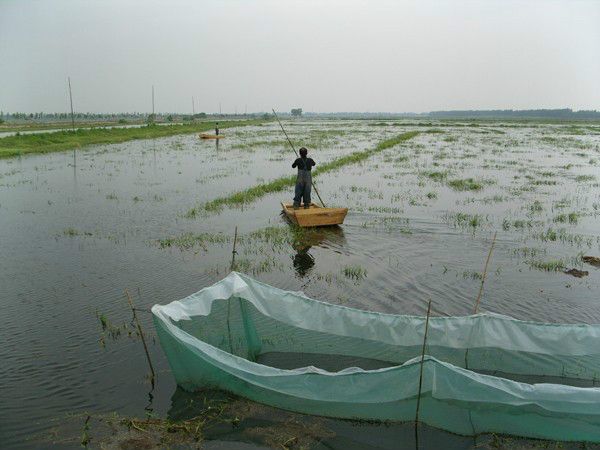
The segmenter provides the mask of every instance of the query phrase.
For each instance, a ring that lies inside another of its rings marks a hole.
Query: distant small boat
[[[219,135],[203,133],[198,136],[202,139],[221,139],[225,137],[224,135]]]
[[[311,227],[335,225],[342,224],[348,211],[348,208],[329,208],[321,207],[313,203],[311,203],[309,208],[301,207],[295,210],[292,203],[287,203],[281,202],[283,210],[290,221],[302,227]]]

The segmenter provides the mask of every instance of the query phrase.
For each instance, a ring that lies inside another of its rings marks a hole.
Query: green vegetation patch
[[[45,153],[62,151],[95,144],[113,144],[133,140],[157,138],[180,134],[200,132],[213,129],[214,125],[212,122],[201,122],[203,123],[167,125],[163,126],[152,125],[135,128],[103,128],[68,130],[44,133],[10,136],[0,139],[0,158],[8,158],[30,153]],[[231,121],[219,123],[222,129],[239,126],[256,125],[265,122],[260,120],[248,120],[244,121]]]
[[[185,216],[189,218],[197,217],[201,212],[218,212],[225,206],[231,207],[238,206],[252,202],[268,194],[282,191],[294,185],[296,180],[296,175],[291,175],[278,178],[267,183],[257,185],[244,190],[237,192],[225,197],[221,197],[205,203],[203,206],[190,209]],[[361,162],[376,154],[399,144],[416,136],[419,132],[406,132],[390,139],[382,141],[373,149],[361,151],[357,151],[345,156],[335,159],[328,163],[323,164],[313,171],[313,176],[317,176],[321,174],[333,171],[347,165]]]
[[[448,186],[455,190],[460,191],[478,191],[483,188],[484,182],[480,181],[477,181],[472,178],[467,178],[463,179],[454,179],[447,182]]]

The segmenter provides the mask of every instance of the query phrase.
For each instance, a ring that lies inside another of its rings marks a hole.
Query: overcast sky
[[[267,0],[138,0],[0,0],[0,109],[7,111],[67,111],[67,76],[71,77],[76,112],[151,111],[151,85],[155,86],[156,112],[192,112],[192,95],[196,101],[196,111],[217,112],[222,104],[222,112],[250,112],[301,107],[306,111],[418,112],[447,109],[512,109],[547,108],[600,109],[600,1],[501,1]]]

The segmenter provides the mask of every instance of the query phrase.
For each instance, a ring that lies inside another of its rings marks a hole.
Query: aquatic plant
[[[352,279],[356,281],[360,281],[367,277],[367,270],[359,265],[354,265],[343,266],[342,271],[343,275],[347,278]]]
[[[479,181],[476,181],[472,178],[467,178],[463,179],[454,179],[448,181],[448,186],[455,190],[460,191],[477,191],[483,189],[483,183]]]
[[[0,140],[0,158],[12,157],[29,153],[48,153],[72,149],[94,144],[108,144],[124,142],[132,140],[147,139],[170,136],[180,134],[201,132],[214,128],[212,123],[205,122],[201,123],[180,124],[160,126],[147,126],[136,128],[99,128],[70,130],[5,137]],[[230,127],[256,125],[264,122],[264,120],[241,120],[222,122],[219,126],[224,129]]]
[[[228,236],[221,233],[201,233],[197,234],[193,233],[186,233],[176,237],[157,240],[161,248],[176,247],[182,250],[191,249],[195,247],[199,247],[206,251],[207,249],[207,244],[224,244],[230,242],[231,238]]]
[[[294,185],[296,180],[296,175],[291,175],[278,178],[267,183],[260,184],[224,197],[220,197],[206,203],[201,207],[195,207],[189,210],[184,216],[188,218],[194,218],[203,210],[207,212],[219,212],[225,206],[238,206],[249,203],[257,199],[269,194],[282,191]],[[329,162],[321,165],[313,171],[313,176],[316,177],[322,174],[333,171],[349,164],[354,164],[365,160],[378,153],[401,143],[416,136],[419,132],[406,132],[393,138],[382,141],[373,149],[361,151],[357,151]]]

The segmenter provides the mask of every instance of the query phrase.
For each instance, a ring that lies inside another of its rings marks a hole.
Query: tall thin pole
[[[152,85],[152,115],[154,119],[155,110],[154,95],[154,85]]]
[[[222,115],[221,104],[221,102],[219,102],[219,115]]]
[[[299,157],[298,153],[295,148],[292,142],[287,134],[285,130],[274,109],[272,109],[273,113],[277,120],[283,132],[286,137],[288,142],[292,148],[297,158],[298,157]],[[326,207],[314,183],[311,177],[311,183],[323,207]]]
[[[495,232],[493,238],[492,242],[485,264],[480,287],[478,295],[475,304],[473,313],[476,314],[478,313],[479,306],[487,274],[487,270],[490,259],[494,248],[497,232]]]
[[[235,255],[237,254],[236,247],[238,227],[236,225],[235,229],[233,247],[232,254],[232,258],[230,267],[230,271],[233,271],[235,266]]]
[[[151,383],[154,388],[155,377],[156,379],[155,373],[150,357],[148,349],[142,329],[136,313],[136,310],[134,306],[133,301],[127,289],[125,291],[127,298],[129,304],[133,314],[134,319],[136,323],[144,348],[151,373]]]
[[[195,105],[194,98],[192,95],[192,110],[194,116],[195,114]]]
[[[431,308],[431,299],[429,299],[425,327],[423,343],[422,347],[422,351],[420,367],[419,383],[418,392],[416,411],[415,420],[415,425],[417,425],[419,420],[420,405],[421,397],[422,386],[423,372],[423,368],[425,352],[428,330],[428,325],[430,316]]]
[[[73,131],[75,130],[74,119],[73,103],[72,99],[72,95],[70,77],[68,77],[68,78],[69,93],[70,101],[71,116],[72,122],[72,127]]]

